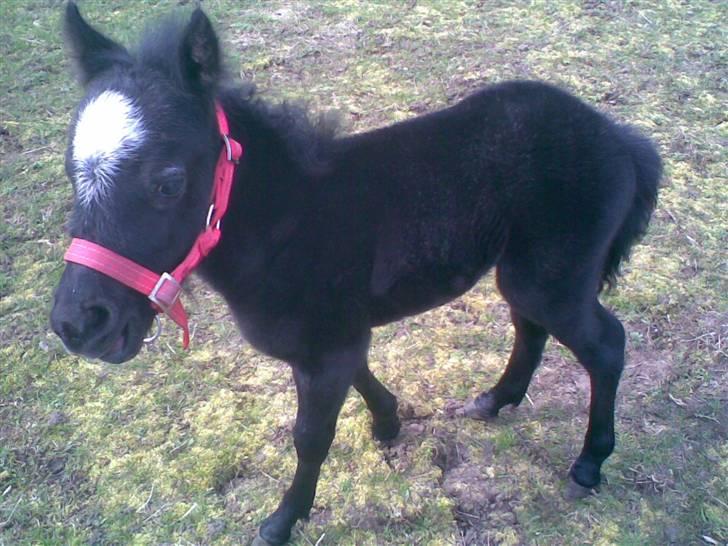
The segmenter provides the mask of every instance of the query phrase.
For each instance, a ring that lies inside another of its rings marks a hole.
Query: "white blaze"
[[[72,147],[72,155],[76,176],[76,185],[77,197],[83,205],[87,205],[104,197],[113,183],[113,178],[119,168],[121,161],[129,156],[131,152],[141,144],[145,133],[140,112],[130,99],[118,92],[106,90],[89,102],[79,115]]]

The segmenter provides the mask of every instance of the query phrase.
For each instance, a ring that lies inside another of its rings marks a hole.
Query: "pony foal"
[[[620,322],[597,301],[601,286],[614,283],[620,263],[645,230],[655,203],[662,164],[652,144],[631,128],[612,121],[565,92],[543,83],[515,81],[489,86],[451,107],[371,132],[340,137],[293,106],[269,106],[248,90],[228,86],[223,78],[218,40],[208,19],[199,8],[183,23],[169,22],[145,35],[133,53],[87,25],[73,2],[66,5],[66,36],[86,91],[71,126],[66,169],[75,191],[70,234],[104,247],[158,274],[176,268],[205,228],[216,166],[223,144],[216,119],[216,104],[228,118],[230,136],[246,150],[237,166],[219,243],[199,265],[199,274],[226,299],[246,339],[258,349],[291,364],[299,399],[293,436],[299,462],[292,483],[277,509],[261,524],[257,544],[280,545],[288,540],[294,522],[310,513],[321,465],[333,440],[338,413],[351,385],[362,395],[372,413],[374,437],[391,440],[400,432],[396,398],[368,370],[367,357],[371,328],[441,305],[470,289],[492,266],[496,268],[498,288],[510,306],[516,341],[505,371],[496,385],[463,407],[462,414],[479,419],[494,418],[504,405],[521,403],[549,334],[569,348],[591,376],[591,402],[584,446],[569,472],[572,493],[582,494],[599,484],[601,465],[614,448],[614,402],[624,360],[625,334]],[[116,363],[135,357],[156,313],[146,296],[86,265],[68,262],[56,291],[50,323],[70,351]]]

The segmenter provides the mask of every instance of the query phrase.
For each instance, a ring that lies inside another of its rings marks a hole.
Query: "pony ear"
[[[194,90],[206,91],[214,87],[218,82],[221,72],[221,64],[218,40],[210,21],[201,9],[197,8],[193,13],[183,35],[180,47],[180,58],[182,73],[186,81]]]
[[[131,59],[126,49],[98,32],[83,19],[74,1],[69,1],[66,7],[64,28],[66,38],[72,57],[75,61],[79,71],[81,81],[85,85],[96,76],[107,69],[112,65],[122,63],[126,64],[130,63]]]

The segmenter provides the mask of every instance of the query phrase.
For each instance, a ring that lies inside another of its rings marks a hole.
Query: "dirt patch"
[[[674,488],[675,482],[673,470],[666,466],[662,466],[648,471],[641,465],[636,466],[628,468],[622,477],[623,482],[630,484],[643,495],[658,495],[663,494],[666,490]]]
[[[547,408],[556,408],[569,412],[583,412],[587,410],[591,392],[589,376],[573,355],[555,351],[553,345],[544,355],[543,359],[529,387],[527,398],[521,403],[521,408],[528,412],[538,412]],[[644,344],[639,347],[632,347],[627,349],[625,366],[620,383],[618,405],[639,402],[663,388],[670,378],[676,365],[674,352],[657,348],[652,344]]]
[[[539,412],[546,408],[558,408],[568,412],[582,412],[588,405],[590,390],[590,386],[588,374],[571,355],[566,356],[553,350],[553,346],[544,355],[543,360],[529,386],[527,398],[522,402],[521,407],[528,411]]]
[[[463,465],[456,470],[450,473],[444,484],[445,491],[456,500],[455,519],[460,534],[459,545],[464,546],[471,546],[487,544],[497,544],[501,542],[495,537],[505,528],[510,528],[520,535],[520,526],[515,508],[518,504],[517,496],[497,491],[497,486],[474,465]]]
[[[22,152],[23,146],[19,137],[7,127],[0,125],[0,155]]]
[[[432,458],[432,463],[443,471],[443,481],[447,474],[452,472],[464,462],[469,461],[468,448],[463,444],[446,435],[440,434],[438,439]]]
[[[382,450],[383,457],[387,465],[395,471],[400,472],[405,472],[411,465],[411,458],[414,451],[424,438],[432,432],[428,430],[426,418],[421,421],[408,421],[403,419],[402,427],[398,436],[393,440],[382,444]]]
[[[627,357],[627,361],[623,372],[621,385],[628,398],[641,399],[648,393],[652,393],[661,388],[670,376],[674,366],[674,356],[671,352],[655,350],[647,348],[629,350]]]
[[[497,534],[505,528],[510,528],[520,535],[518,519],[515,509],[519,502],[518,495],[504,489],[503,479],[496,478],[489,463],[493,458],[493,446],[489,442],[478,448],[468,448],[465,444],[458,441],[454,432],[439,430],[433,432],[437,441],[433,456],[433,464],[442,470],[441,484],[444,492],[455,502],[453,514],[460,535],[458,544],[462,546],[489,544],[498,544]]]

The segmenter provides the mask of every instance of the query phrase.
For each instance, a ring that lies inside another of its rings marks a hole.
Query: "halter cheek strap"
[[[100,272],[143,294],[148,297],[153,308],[159,313],[165,313],[183,329],[183,345],[186,350],[189,345],[189,330],[187,314],[179,298],[182,290],[181,284],[184,280],[212,250],[219,242],[221,235],[221,221],[228,208],[236,164],[243,155],[242,145],[230,137],[227,118],[220,104],[216,102],[215,106],[219,131],[224,143],[215,170],[212,195],[205,228],[198,236],[184,260],[171,273],[165,272],[159,274],[103,246],[84,239],[74,238],[64,256],[65,261],[80,264]]]

